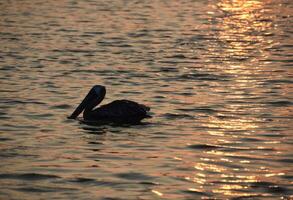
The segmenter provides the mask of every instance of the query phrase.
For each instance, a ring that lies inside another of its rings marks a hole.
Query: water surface
[[[133,1],[121,0],[52,0],[48,1],[36,0],[0,1],[0,69],[1,73],[0,122],[0,199],[202,199],[289,199],[293,194],[292,113],[293,109],[292,82],[293,43],[292,4],[289,0],[208,0]],[[107,86],[107,96],[103,103],[125,98],[144,103],[152,108],[153,117],[136,126],[90,126],[66,119],[90,88],[95,83]]]

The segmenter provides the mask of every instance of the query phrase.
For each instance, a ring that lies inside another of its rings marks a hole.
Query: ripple
[[[0,141],[6,141],[13,140],[11,138],[1,137],[0,136]]]
[[[273,80],[266,80],[265,83],[270,84],[276,84],[281,83],[292,84],[293,82],[292,80],[288,79],[277,79]]]
[[[5,101],[1,101],[1,103],[10,105],[21,104],[34,104],[41,105],[45,105],[47,104],[39,101],[33,100],[3,100]]]
[[[289,159],[279,159],[278,162],[281,162],[293,164],[293,159],[287,158]]]
[[[201,198],[206,197],[212,196],[212,195],[203,191],[199,189],[190,188],[187,190],[183,190],[182,192],[193,195],[194,196],[201,196]]]
[[[205,113],[210,114],[217,113],[218,111],[212,108],[204,107],[198,107],[194,108],[181,108],[177,109],[177,110],[185,112],[194,112]]]
[[[59,176],[46,174],[30,173],[19,174],[11,173],[13,174],[6,173],[8,174],[0,174],[0,179],[13,179],[28,180],[32,181],[37,180],[54,179],[60,178]]]
[[[188,58],[184,55],[182,54],[178,54],[174,55],[166,57],[167,58],[171,58],[180,59],[184,59]]]
[[[62,192],[66,191],[71,192],[77,189],[72,188],[60,187],[50,187],[42,186],[38,186],[36,187],[19,187],[14,189],[14,190],[23,192],[36,193],[43,193],[50,192],[54,193],[52,192],[62,191]]]
[[[52,109],[59,109],[64,110],[62,109],[67,109],[71,108],[71,105],[65,104],[58,104],[60,105],[56,105],[49,107]]]
[[[279,100],[281,101],[271,101],[267,103],[271,105],[273,106],[276,107],[290,106],[293,105],[293,102],[284,100]]]
[[[276,149],[272,148],[259,147],[255,148],[251,147],[240,147],[228,146],[227,142],[226,144],[225,142],[225,146],[217,145],[202,144],[188,145],[188,148],[195,149],[212,150],[217,149],[221,149],[221,151],[229,152],[240,151],[276,151]]]
[[[192,80],[209,81],[227,81],[231,79],[231,77],[230,76],[220,75],[213,74],[201,73],[187,73],[189,74],[184,74],[178,77],[175,78],[183,80],[188,80],[192,79]]]
[[[160,185],[159,183],[155,182],[145,181],[141,181],[143,182],[139,182],[139,184],[151,186],[155,186]]]
[[[86,31],[83,33],[87,34],[96,35],[101,35],[105,34],[105,32],[99,31],[88,31],[90,32]]]
[[[272,182],[258,181],[260,182],[255,182],[251,184],[250,183],[250,187],[254,188],[255,189],[260,189],[265,191],[269,193],[274,193],[291,194],[288,192],[290,192],[289,188],[287,188],[283,186],[278,185]]]
[[[111,186],[109,187],[117,186],[123,184],[122,182],[107,181],[103,180],[98,180],[90,178],[80,177],[78,178],[76,178],[68,180],[69,182],[76,183],[84,185],[88,185],[103,186]]]
[[[129,180],[150,180],[154,178],[149,176],[148,176],[141,173],[132,172],[130,173],[124,173],[116,174],[117,177]]]
[[[87,178],[76,178],[70,181],[80,183],[91,182],[95,182],[96,180],[95,179]]]
[[[188,148],[195,149],[202,149],[207,150],[220,149],[225,147],[215,145],[201,144],[196,144],[194,145],[189,145]]]
[[[96,50],[88,49],[56,49],[51,51],[53,51],[53,52],[68,53],[68,52],[71,53],[93,53],[97,52]]]
[[[185,114],[169,113],[167,113],[163,115],[162,116],[168,119],[182,119],[186,118],[189,119],[193,119],[195,118],[191,115]]]
[[[50,192],[56,192],[56,188],[52,188],[38,187],[39,188],[33,187],[20,187],[14,190],[25,192],[39,193]]]

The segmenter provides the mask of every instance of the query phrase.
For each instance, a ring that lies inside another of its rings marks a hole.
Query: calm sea
[[[0,0],[0,9],[0,195],[0,200],[71,199],[140,200],[165,199],[293,199],[293,51],[293,3],[289,0],[46,0]],[[91,87],[96,84],[105,85],[107,89],[107,97],[102,103],[107,103],[117,99],[129,99],[151,106],[153,118],[145,120],[142,124],[131,126],[90,126],[66,118],[80,102]]]

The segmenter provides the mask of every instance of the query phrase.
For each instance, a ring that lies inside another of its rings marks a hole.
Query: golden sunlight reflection
[[[163,193],[160,192],[155,190],[152,190],[153,193],[159,196],[163,196]]]
[[[248,186],[244,185],[241,184],[246,183],[252,183],[257,182],[257,177],[255,176],[233,175],[235,174],[222,174],[221,177],[221,181],[226,184],[221,185],[219,188],[213,190],[214,193],[221,193],[228,196],[234,195],[233,196],[237,195],[245,196],[249,196],[252,194],[240,191],[242,190],[248,189]]]
[[[204,178],[195,177],[191,177],[187,176],[186,178],[185,176],[185,180],[191,181],[198,184],[203,185],[208,181]]]
[[[271,56],[267,49],[272,47],[277,44],[273,39],[266,36],[273,34],[275,30],[273,22],[272,16],[265,14],[265,1],[247,0],[222,0],[216,5],[223,15],[218,20],[216,14],[212,12],[207,13],[214,16],[218,22],[216,25],[219,33],[216,37],[217,43],[208,44],[211,58],[222,63],[214,67],[220,69],[220,71],[233,77],[233,84],[226,85],[225,90],[229,90],[229,94],[224,97],[229,102],[218,116],[210,116],[206,125],[209,127],[208,134],[222,137],[216,141],[221,144],[212,144],[216,147],[222,148],[224,143],[228,145],[224,148],[236,149],[236,152],[226,151],[221,151],[221,149],[212,149],[204,152],[209,156],[199,159],[203,162],[194,163],[193,167],[196,173],[192,175],[186,175],[184,179],[193,182],[197,187],[190,187],[186,190],[193,191],[200,191],[194,188],[199,188],[214,184],[213,193],[218,193],[229,196],[245,196],[258,195],[257,193],[245,192],[250,187],[246,183],[255,183],[268,177],[281,176],[285,173],[276,171],[270,170],[264,175],[245,175],[250,169],[244,166],[254,164],[248,159],[251,148],[242,144],[235,146],[230,144],[237,144],[233,138],[244,137],[253,133],[262,128],[263,120],[258,114],[263,112],[263,107],[255,101],[251,104],[250,99],[256,99],[264,92],[264,88],[259,87],[259,78],[265,73],[269,79],[273,75],[269,72],[264,72],[263,67],[270,63],[264,61]],[[212,173],[214,175],[216,182],[220,180],[222,184],[217,187],[209,178]],[[265,150],[266,146],[258,145],[253,150]],[[243,157],[237,163],[228,157]],[[213,90],[221,90],[224,86],[219,84]],[[253,155],[257,158],[262,158],[265,154]],[[225,164],[217,166],[217,161]],[[255,172],[259,171],[263,172],[263,169],[256,169]],[[244,150],[240,152],[237,150]]]
[[[219,29],[220,29],[218,38],[226,47],[222,49],[220,53],[222,58],[231,57],[236,59],[239,61],[244,61],[247,59],[255,59],[256,54],[258,58],[264,58],[268,56],[265,49],[274,45],[274,41],[269,39],[265,39],[265,35],[272,34],[273,30],[273,25],[272,20],[266,15],[264,18],[264,2],[260,1],[248,0],[223,0],[218,3],[218,8],[222,11],[224,15],[223,19],[219,25]],[[254,60],[255,62],[259,60]]]
[[[188,188],[188,191],[192,192],[203,193],[205,191],[203,190],[202,190],[194,188]]]
[[[222,186],[225,188],[217,189],[213,190],[214,193],[219,193],[229,196],[243,196],[241,197],[247,196],[251,196],[252,194],[250,193],[248,193],[235,191],[232,190],[237,190],[244,189],[244,188],[240,186],[237,189],[237,186],[233,185],[234,186],[230,185],[229,185],[227,186]]]
[[[196,169],[202,171],[217,172],[221,173],[227,170],[223,167],[218,166],[213,164],[201,163],[196,163],[194,167]]]
[[[274,26],[270,16],[265,15],[264,2],[253,0],[222,0],[216,5],[223,15],[217,24],[219,31],[217,38],[219,44],[211,44],[209,50],[215,58],[221,58],[222,64],[215,67],[221,68],[221,71],[232,76],[233,76],[233,84],[224,90],[229,90],[229,94],[225,98],[233,103],[227,105],[225,109],[228,113],[229,117],[210,117],[208,126],[213,129],[208,132],[212,135],[223,136],[223,132],[232,131],[242,131],[248,134],[259,128],[262,119],[246,114],[249,113],[256,113],[260,112],[264,109],[257,104],[253,105],[250,102],[246,103],[247,99],[256,97],[263,92],[263,89],[258,87],[259,80],[255,77],[262,75],[263,71],[262,67],[263,61],[269,56],[265,49],[274,45],[274,41],[264,37],[274,31]],[[219,45],[223,46],[219,52]],[[218,90],[224,87],[219,85]],[[268,72],[267,77],[272,76]],[[226,116],[227,112],[222,115]]]
[[[255,182],[257,181],[257,177],[255,176],[249,175],[251,176],[244,175],[246,176],[242,175],[226,174],[221,174],[221,179],[222,177],[225,181],[225,177],[228,180],[227,178],[236,178],[236,180],[230,180],[228,181],[238,183],[243,182]]]
[[[216,128],[227,129],[232,131],[249,130],[257,128],[258,126],[255,122],[255,120],[248,117],[245,119],[228,119],[230,120],[224,119],[226,120],[216,118],[214,117],[210,117],[210,128]],[[213,134],[214,131],[208,131],[211,132]],[[246,134],[248,134],[247,132]]]

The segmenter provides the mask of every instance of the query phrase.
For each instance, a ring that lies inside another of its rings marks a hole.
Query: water
[[[293,103],[292,91],[293,4],[288,0],[230,0],[173,0],[169,1],[85,0],[44,1],[40,0],[1,0],[0,5],[0,39],[1,101],[0,116],[1,120],[0,149],[0,199],[217,199],[292,199],[293,166],[292,153],[292,117]],[[136,126],[90,126],[66,119],[94,83],[107,86],[107,97],[103,103],[125,98],[146,104],[152,108],[153,117]]]

